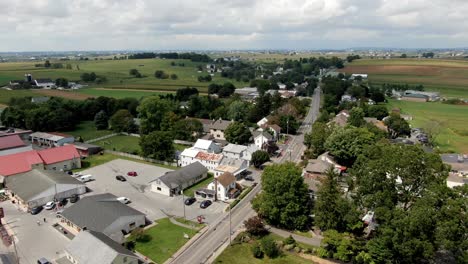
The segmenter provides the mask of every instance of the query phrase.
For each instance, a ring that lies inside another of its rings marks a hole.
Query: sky
[[[407,48],[448,48],[468,46],[468,0],[171,0],[167,1],[155,0],[0,0],[0,52],[20,51],[112,50],[188,50],[291,49],[303,50],[324,49],[342,49],[358,47]]]

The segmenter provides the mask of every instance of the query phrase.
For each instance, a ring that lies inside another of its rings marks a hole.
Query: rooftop
[[[237,181],[236,180],[235,176],[232,173],[226,172],[216,178],[218,182],[219,183],[224,187],[226,187],[233,182]]]
[[[254,138],[256,138],[260,136],[260,135],[264,135],[262,136],[268,139],[266,140],[272,140],[273,138],[273,136],[269,133],[265,131],[260,131],[256,130],[258,131],[253,131],[252,133]]]
[[[179,187],[183,182],[189,182],[193,179],[199,176],[208,172],[208,171],[200,162],[196,162],[188,165],[178,170],[169,172],[158,178],[167,186],[173,188]]]
[[[223,148],[223,152],[228,152],[235,153],[239,154],[247,150],[248,147],[243,145],[231,144],[231,143],[229,144]]]
[[[14,154],[0,156],[0,175],[4,176],[8,176],[29,171],[32,169],[32,165],[39,164],[43,164],[43,160],[41,158],[35,150],[28,151]]]
[[[21,147],[25,146],[25,144],[18,135],[7,135],[9,136],[0,137],[0,150],[3,150],[13,148]]]
[[[193,147],[199,149],[208,150],[213,143],[214,145],[214,142],[210,140],[202,139],[198,139]]]
[[[51,164],[67,160],[75,159],[76,158],[80,159],[80,155],[76,149],[77,148],[73,145],[66,145],[61,147],[51,148],[47,149],[38,151],[39,156],[41,157],[45,164]]]
[[[200,151],[195,149],[193,149],[193,146],[192,148],[188,148],[184,149],[180,155],[180,156],[184,156],[188,157],[195,158]]]
[[[211,129],[224,130],[232,123],[232,121],[220,120],[216,120],[212,122],[210,126]]]
[[[211,161],[218,161],[222,159],[224,155],[220,154],[208,153],[200,151],[199,153],[194,157],[200,160]]]

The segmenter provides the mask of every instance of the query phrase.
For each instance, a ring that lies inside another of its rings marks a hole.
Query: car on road
[[[74,195],[69,198],[70,203],[75,203],[79,200],[79,196],[78,195]]]
[[[187,198],[184,202],[186,206],[187,205],[188,206],[193,204],[196,200],[196,198],[192,197]]]
[[[210,206],[212,203],[210,200],[206,200],[202,202],[201,201],[200,208],[204,209]]]
[[[124,204],[127,204],[131,202],[129,198],[125,197],[118,197],[117,200],[118,201]]]
[[[137,172],[133,171],[131,171],[127,173],[128,176],[135,177],[138,175]]]
[[[43,210],[43,207],[41,206],[35,206],[37,207],[33,207],[30,211],[31,214],[34,215],[38,214],[39,213]]]
[[[254,181],[254,177],[253,179],[252,175],[247,175],[247,177],[246,175],[244,179],[247,181]]]
[[[126,178],[122,175],[117,175],[116,178],[116,180],[123,182],[127,181],[126,180]]]
[[[54,209],[56,205],[56,203],[52,201],[51,201],[47,203],[46,204],[44,207],[44,209],[49,210]]]

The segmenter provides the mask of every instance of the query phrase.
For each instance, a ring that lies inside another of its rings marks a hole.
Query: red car
[[[133,171],[131,171],[126,174],[129,176],[136,177],[137,176],[137,172]]]

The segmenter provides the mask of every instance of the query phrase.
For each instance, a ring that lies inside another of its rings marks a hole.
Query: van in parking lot
[[[87,182],[94,180],[94,177],[92,175],[88,174],[89,175],[84,175],[77,178],[78,181],[79,179],[79,181],[84,183]]]

